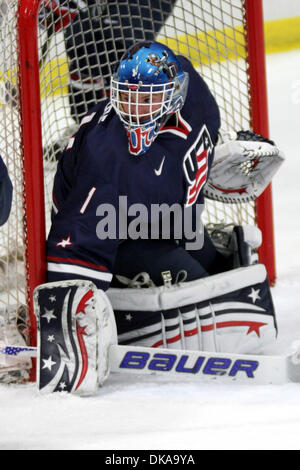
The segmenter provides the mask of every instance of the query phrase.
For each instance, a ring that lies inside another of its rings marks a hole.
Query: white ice
[[[194,382],[185,383],[133,376],[111,374],[105,386],[94,397],[82,398],[61,394],[41,396],[33,383],[11,386],[0,385],[0,449],[116,449],[198,449],[300,449],[300,384],[271,385],[201,384]],[[300,213],[300,192],[299,188],[300,166],[299,136],[300,132],[300,51],[267,56],[267,67],[270,125],[270,135],[286,153],[286,162],[275,178],[273,184],[277,266],[277,282],[273,290],[274,301],[278,316],[279,334],[277,346],[272,351],[280,353],[287,351],[293,341],[300,338]]]

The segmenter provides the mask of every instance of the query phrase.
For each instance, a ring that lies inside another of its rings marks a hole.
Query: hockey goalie
[[[265,267],[258,263],[257,250],[262,242],[259,228],[252,226],[203,226],[201,219],[206,197],[232,204],[254,200],[264,191],[285,158],[273,142],[250,131],[222,132],[218,106],[207,85],[187,59],[176,55],[164,45],[157,42],[136,43],[125,53],[111,79],[110,98],[96,105],[82,120],[78,131],[70,140],[59,161],[53,189],[52,225],[47,242],[48,282],[35,290],[35,310],[38,320],[38,381],[40,390],[51,391],[63,390],[80,394],[92,393],[109,375],[108,354],[110,345],[116,344],[173,350],[262,354],[266,346],[275,340],[277,334],[275,313]]]

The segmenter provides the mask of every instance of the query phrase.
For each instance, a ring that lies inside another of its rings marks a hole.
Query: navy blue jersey
[[[206,84],[186,58],[180,58],[183,69],[188,72],[190,77],[188,93],[185,104],[180,113],[172,116],[161,129],[159,135],[146,153],[138,158],[129,152],[127,134],[121,122],[108,102],[100,103],[84,118],[78,132],[71,139],[59,162],[54,184],[52,224],[47,243],[48,281],[83,278],[92,280],[99,288],[106,290],[109,286],[114,272],[114,264],[118,248],[123,238],[119,225],[120,214],[125,207],[120,207],[120,200],[125,201],[128,208],[140,203],[151,211],[152,205],[175,204],[194,207],[203,201],[202,188],[206,181],[213,157],[213,148],[216,141],[220,124],[220,119],[218,107]],[[113,217],[112,207],[115,212],[115,231],[113,236],[99,238],[97,228],[109,215]],[[141,132],[138,138],[144,138]]]

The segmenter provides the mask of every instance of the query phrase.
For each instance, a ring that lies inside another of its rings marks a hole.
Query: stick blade
[[[110,347],[110,371],[133,374],[157,376],[172,379],[177,378],[181,381],[189,380],[200,382],[214,381],[225,383],[237,383],[262,385],[273,384],[282,384],[290,382],[300,382],[300,347],[292,353],[278,356],[228,353],[184,350],[172,350],[161,348],[152,348],[119,345]]]

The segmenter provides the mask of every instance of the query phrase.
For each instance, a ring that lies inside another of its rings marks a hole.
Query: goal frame
[[[38,41],[37,31],[38,13],[41,0],[19,0],[19,15],[17,21],[19,48],[19,95],[20,101],[24,171],[24,192],[25,218],[23,222],[26,235],[25,246],[25,251],[27,286],[27,301],[31,323],[31,345],[36,345],[36,323],[33,311],[33,288],[46,281],[46,261],[45,248],[46,230],[44,204],[43,167],[39,72]],[[250,103],[251,115],[251,126],[254,131],[269,137],[264,36],[263,11],[262,0],[243,0],[246,10],[245,27],[247,34],[247,54]],[[256,202],[256,222],[258,226],[264,233],[264,240],[259,252],[259,261],[266,265],[271,286],[276,282],[273,224],[272,189],[270,184]]]

